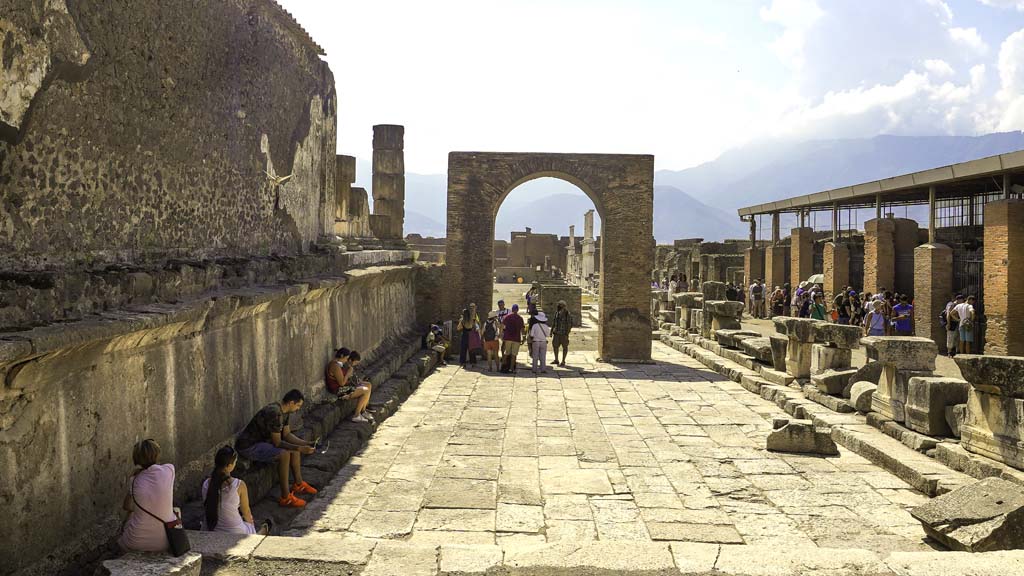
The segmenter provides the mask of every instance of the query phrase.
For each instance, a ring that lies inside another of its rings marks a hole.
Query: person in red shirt
[[[503,327],[503,346],[504,344],[503,357],[510,358],[507,361],[512,373],[516,372],[517,363],[516,360],[518,352],[522,342],[522,338],[525,326],[522,318],[518,312],[519,308],[517,304],[513,304],[511,311],[502,321]]]

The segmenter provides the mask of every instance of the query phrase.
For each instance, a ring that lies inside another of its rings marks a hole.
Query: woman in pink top
[[[128,494],[125,498],[123,506],[129,514],[117,543],[123,551],[164,552],[169,546],[165,531],[164,523],[177,519],[172,504],[175,472],[173,464],[158,464],[161,449],[155,440],[148,439],[137,443],[133,449],[133,461],[140,469],[131,476],[128,482]]]

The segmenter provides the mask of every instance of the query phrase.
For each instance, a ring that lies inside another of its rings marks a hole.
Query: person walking
[[[547,323],[547,315],[543,312],[538,312],[535,316],[536,321],[530,330],[531,346],[533,351],[532,362],[532,369],[534,373],[538,373],[538,365],[539,363],[541,373],[546,373],[546,356],[548,340],[551,331]]]
[[[518,304],[513,304],[511,311],[505,318],[503,322],[503,333],[502,337],[503,345],[503,368],[507,367],[509,372],[515,374],[517,369],[517,355],[522,342],[523,334],[525,327],[523,319],[519,314],[519,309]]]
[[[494,372],[499,368],[499,337],[502,331],[501,325],[498,320],[498,315],[497,311],[491,311],[488,316],[487,320],[484,324],[482,331],[483,347],[487,361],[488,371]]]
[[[913,307],[909,302],[909,297],[905,294],[900,296],[898,304],[893,308],[893,325],[896,336],[914,336],[914,326]]]
[[[966,300],[962,294],[957,294],[954,299],[948,302],[940,316],[940,324],[946,329],[946,344],[947,354],[951,359],[958,352],[959,340],[959,324],[952,312],[957,305],[962,303]]]
[[[682,274],[677,287],[678,292],[685,292],[689,291],[689,283],[685,274]]]
[[[874,301],[872,311],[866,316],[864,330],[866,336],[886,336],[886,327],[887,321],[884,312],[884,303],[880,301]]]
[[[551,330],[552,334],[552,344],[554,352],[555,365],[564,367],[567,357],[569,342],[569,336],[573,326],[573,318],[568,309],[565,301],[562,300],[558,302],[556,311]],[[561,363],[559,361],[559,348],[563,350]]]
[[[475,321],[470,308],[463,308],[461,316],[457,328],[460,334],[460,343],[459,360],[461,368],[466,368],[468,359],[474,367],[476,363],[476,348],[479,347],[479,323]]]
[[[974,296],[970,294],[965,301],[956,305],[953,310],[953,316],[958,323],[959,353],[964,354],[971,354],[974,340],[974,329],[976,321],[975,304],[976,300]]]

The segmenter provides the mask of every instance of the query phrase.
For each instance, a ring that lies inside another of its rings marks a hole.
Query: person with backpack
[[[501,332],[501,328],[498,319],[498,311],[490,311],[488,318],[485,322],[482,330],[483,346],[487,361],[488,371],[496,371],[499,367],[499,336]]]
[[[975,297],[972,295],[967,297],[966,302],[962,302],[953,307],[952,316],[958,323],[959,353],[964,354],[970,354],[971,352],[974,339],[973,335],[976,318],[975,313]]]
[[[759,279],[755,279],[751,286],[749,288],[749,312],[752,317],[756,318],[760,318],[763,316],[762,309],[764,288]]]
[[[959,329],[958,322],[953,318],[952,313],[953,308],[964,301],[964,296],[958,293],[952,300],[948,302],[943,310],[939,315],[939,321],[946,331],[946,348],[948,357],[953,358],[958,351],[959,339]]]
[[[555,360],[555,365],[564,367],[568,352],[569,337],[573,324],[573,318],[568,309],[565,301],[561,299],[558,303],[552,327],[552,345],[554,350]],[[562,359],[559,363],[559,349],[562,348]]]
[[[502,371],[515,374],[517,369],[517,355],[522,342],[523,333],[525,328],[523,319],[519,314],[519,309],[518,304],[513,304],[511,311],[502,322],[503,326],[502,340],[504,349],[502,359]]]

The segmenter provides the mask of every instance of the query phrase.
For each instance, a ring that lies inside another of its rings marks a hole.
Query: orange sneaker
[[[315,495],[318,491],[304,480],[303,482],[294,483],[291,489],[293,493],[298,494],[306,494]]]
[[[286,507],[301,508],[305,506],[306,502],[301,499],[297,498],[294,494],[290,493],[286,496],[279,499],[279,506]]]

